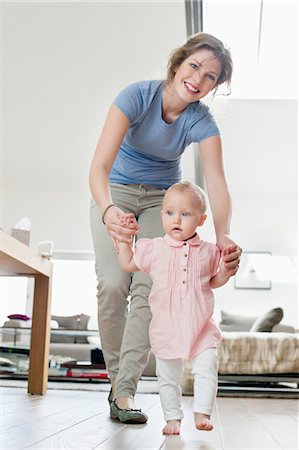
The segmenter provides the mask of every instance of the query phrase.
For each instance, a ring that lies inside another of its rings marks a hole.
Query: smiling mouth
[[[184,82],[184,84],[188,92],[192,94],[198,94],[200,91],[194,87],[194,86],[187,82]]]

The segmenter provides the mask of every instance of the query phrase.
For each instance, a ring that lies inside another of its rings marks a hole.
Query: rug
[[[299,395],[298,390],[292,386],[284,386],[278,388],[274,386],[248,386],[228,385],[219,383],[217,397],[236,397],[265,398],[291,398],[298,399]],[[48,381],[48,390],[72,390],[104,392],[108,393],[110,390],[110,384],[106,381],[96,381],[88,382],[80,380],[76,381],[60,380],[62,381]],[[149,378],[140,379],[137,389],[137,393],[144,394],[158,394],[158,386],[156,378]],[[0,387],[27,388],[27,380],[13,379],[8,379],[0,378]],[[192,396],[192,392],[184,392],[183,395]]]
[[[88,382],[80,380],[76,381],[60,380],[58,381],[48,381],[48,390],[76,390],[85,391],[110,392],[110,383],[107,381],[96,381]],[[154,378],[147,378],[139,381],[137,389],[137,393],[148,394],[158,394],[158,389],[157,380]],[[0,377],[0,387],[27,388],[27,380],[21,379],[10,379]]]

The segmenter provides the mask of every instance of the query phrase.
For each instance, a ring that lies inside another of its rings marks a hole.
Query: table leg
[[[28,386],[28,394],[45,394],[47,390],[48,372],[49,343],[50,339],[50,324],[51,302],[51,288],[52,276],[48,277],[43,275],[35,275],[34,297],[32,317],[32,327],[30,347],[29,369]]]

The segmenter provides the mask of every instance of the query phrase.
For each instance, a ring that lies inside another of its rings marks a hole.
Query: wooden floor
[[[160,433],[163,421],[158,394],[136,394],[136,404],[149,414],[149,422],[145,425],[123,425],[110,419],[106,392],[65,390],[49,390],[45,396],[29,396],[24,388],[2,387],[1,392],[1,402],[2,432],[1,449],[65,449],[134,450],[214,450],[281,449],[285,450],[298,449],[298,401],[293,399],[243,398],[218,398],[213,419],[215,427],[212,432],[199,431],[194,428],[192,412],[192,397],[183,397],[183,406],[185,415],[180,436],[165,437]]]

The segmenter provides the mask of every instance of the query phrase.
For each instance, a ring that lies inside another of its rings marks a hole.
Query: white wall
[[[2,161],[3,165],[2,198],[3,206],[0,223],[3,228],[8,229],[23,216],[27,215],[32,221],[31,245],[35,247],[40,240],[53,240],[56,249],[91,249],[88,206],[89,202],[88,172],[91,159],[108,108],[119,90],[134,81],[164,76],[168,54],[173,48],[182,44],[186,35],[183,1],[170,2],[127,2],[17,3],[2,3],[3,27],[3,138]],[[165,30],[160,35],[156,30]]]
[[[280,306],[284,309],[285,317],[283,321],[298,327],[297,270],[297,236],[298,200],[297,193],[297,147],[297,102],[290,100],[250,100],[218,98],[211,104],[222,131],[225,165],[233,203],[231,234],[232,238],[241,245],[244,251],[268,251],[272,253],[272,290],[236,290],[232,279],[225,287],[215,291],[216,303],[216,319],[220,320],[220,309],[234,313],[258,315],[273,307]],[[208,225],[200,230],[203,238],[215,241],[210,215]],[[184,173],[185,178],[192,172],[193,159],[188,154],[185,158]]]
[[[248,101],[236,100],[229,103],[226,114],[219,119],[223,132],[226,168],[233,198],[234,209],[232,224],[232,235],[246,251],[272,251],[272,289],[267,291],[259,290],[255,291],[234,289],[232,281],[216,294],[218,309],[226,310],[255,315],[264,312],[273,307],[282,306],[285,315],[283,322],[298,326],[297,269],[296,271],[298,245],[297,238],[298,199],[297,194],[297,170],[298,166],[297,155],[298,144],[297,137],[297,102],[289,100],[281,101],[270,100]]]
[[[89,228],[89,204],[88,171],[90,162],[107,109],[113,98],[122,87],[136,80],[163,76],[169,51],[185,41],[184,2],[34,3],[2,3],[3,27],[3,146],[1,158],[3,169],[0,226],[7,230],[25,214],[33,221],[31,245],[34,249],[40,240],[53,240],[56,249],[92,250]],[[291,100],[240,100],[232,99],[215,99],[212,105],[222,130],[225,156],[225,164],[234,205],[231,236],[247,251],[272,251],[276,264],[279,256],[286,256],[293,265],[297,251],[297,103]],[[297,296],[294,276],[285,282],[274,282],[271,291],[234,290],[232,281],[216,292],[218,318],[220,309],[249,314],[258,314],[274,306],[282,306],[285,311],[285,322],[297,324]],[[193,152],[189,149],[184,158],[184,178],[193,179]],[[211,218],[202,230],[202,238],[214,240]]]

